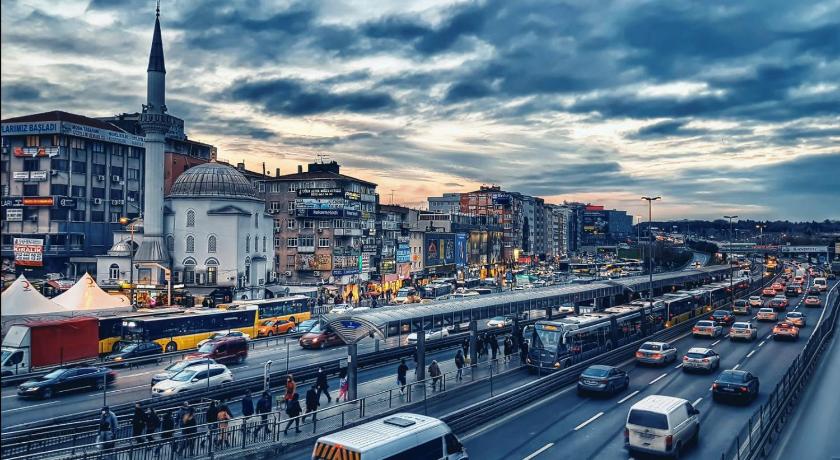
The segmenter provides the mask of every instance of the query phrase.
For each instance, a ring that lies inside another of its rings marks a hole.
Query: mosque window
[[[192,209],[187,212],[187,219],[186,226],[189,227],[194,227],[195,225],[195,213]]]
[[[192,236],[187,236],[186,241],[186,252],[189,253],[194,253],[195,249],[195,244],[194,237]]]
[[[211,235],[208,239],[208,250],[207,248],[208,253],[214,253],[216,252],[217,240],[215,236]]]

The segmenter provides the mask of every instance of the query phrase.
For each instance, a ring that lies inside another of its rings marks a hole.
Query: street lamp
[[[133,273],[134,271],[134,254],[135,250],[134,245],[134,233],[138,218],[130,219],[127,217],[120,217],[119,222],[122,226],[127,226],[130,232],[130,243],[131,241],[130,250],[130,281],[129,279],[130,287],[130,297],[132,305],[135,303],[135,290]]]
[[[649,214],[649,241],[651,245],[650,253],[649,266],[649,300],[652,305],[653,297],[653,261],[654,255],[652,233],[652,202],[661,199],[661,196],[652,197],[644,196],[640,198],[648,202]],[[667,319],[670,321],[670,318]]]
[[[734,304],[733,276],[732,261],[732,219],[738,218],[737,214],[730,216],[726,215],[723,217],[729,220],[729,263],[730,271],[729,269],[730,287],[730,293],[732,306]]]

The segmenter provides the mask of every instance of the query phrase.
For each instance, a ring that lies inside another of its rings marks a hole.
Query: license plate
[[[648,439],[652,439],[656,436],[654,434],[646,433],[639,433],[639,435],[641,438]]]
[[[723,388],[722,390],[726,392],[734,392],[735,390],[731,388]]]

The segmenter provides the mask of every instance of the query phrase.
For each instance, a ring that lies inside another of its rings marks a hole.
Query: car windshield
[[[708,327],[713,326],[713,323],[710,321],[698,321],[697,324],[698,327]]]
[[[657,344],[653,344],[645,343],[639,348],[642,350],[647,350],[660,351],[661,347],[661,346]]]
[[[400,288],[397,293],[397,297],[405,297],[413,293],[414,290],[410,288]]]
[[[199,371],[191,370],[183,370],[171,378],[171,380],[179,382],[185,382],[191,380],[193,376],[197,374]]]
[[[548,330],[541,328],[536,328],[535,331],[536,340],[533,348],[541,348],[554,351],[560,342],[562,337],[560,330]]]
[[[12,353],[9,351],[4,351],[6,350],[2,351],[2,357],[0,357],[0,362],[5,362],[6,358]]]
[[[50,379],[54,379],[59,377],[63,375],[68,370],[64,369],[57,369],[43,376],[43,378],[47,380]]]
[[[491,319],[492,321],[496,321],[499,322],[504,321],[505,318],[501,316],[496,316]]]
[[[772,309],[764,308],[763,308],[759,310],[761,311],[759,312],[764,313],[772,313],[773,311]]]
[[[705,354],[697,352],[690,352],[686,354],[687,357],[695,359],[701,359],[705,357]]]
[[[788,313],[787,316],[789,318],[798,318],[802,317],[802,314],[797,312],[790,312],[792,313]]]
[[[321,332],[321,328],[319,324],[316,324],[307,332],[312,333],[319,333]]]
[[[582,374],[583,376],[592,377],[606,377],[609,373],[609,369],[599,368],[587,368]]]
[[[202,353],[210,353],[213,351],[215,343],[211,341],[206,343],[199,348],[198,351]]]
[[[655,429],[668,429],[668,424],[667,417],[665,414],[642,410],[635,409],[630,411],[628,419],[628,423]]]
[[[271,326],[275,323],[274,322],[273,320],[265,320],[267,321],[263,321],[262,325],[265,326]]]
[[[749,327],[749,324],[745,323],[734,323],[732,326],[733,329],[745,329]]]
[[[131,352],[135,351],[138,347],[138,344],[131,344],[121,349],[120,352],[125,353]]]
[[[713,316],[725,316],[729,314],[729,311],[717,310],[713,313]]]
[[[745,380],[745,374],[740,373],[731,371],[723,371],[718,378],[718,382],[729,383],[743,383]]]

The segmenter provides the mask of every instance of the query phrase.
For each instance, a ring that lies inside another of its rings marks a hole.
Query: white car
[[[450,336],[447,327],[439,330],[435,330],[425,331],[425,341],[432,340],[443,338]],[[412,345],[417,343],[417,332],[408,335],[406,340],[408,344]]]
[[[206,339],[202,340],[197,343],[197,348],[199,348],[206,343],[220,338],[229,337],[243,337],[247,340],[250,340],[250,335],[246,333],[236,330],[231,330],[227,331],[218,331],[211,334],[211,336]]]
[[[711,372],[719,367],[720,363],[720,357],[714,350],[707,348],[694,347],[688,350],[687,354],[683,358],[683,371],[687,372],[692,370],[699,369]]]
[[[233,375],[229,369],[224,365],[220,364],[212,364],[208,366],[204,365],[191,366],[182,370],[170,378],[159,382],[152,387],[152,396],[167,396],[176,394],[183,391],[198,389],[207,389],[209,380],[209,387],[214,387],[229,383],[233,381]]]
[[[487,323],[487,328],[502,328],[513,324],[513,318],[509,316],[497,316],[490,319]]]
[[[759,308],[763,306],[763,304],[762,300],[760,296],[750,296],[748,300],[749,305],[752,307],[759,307]]]

